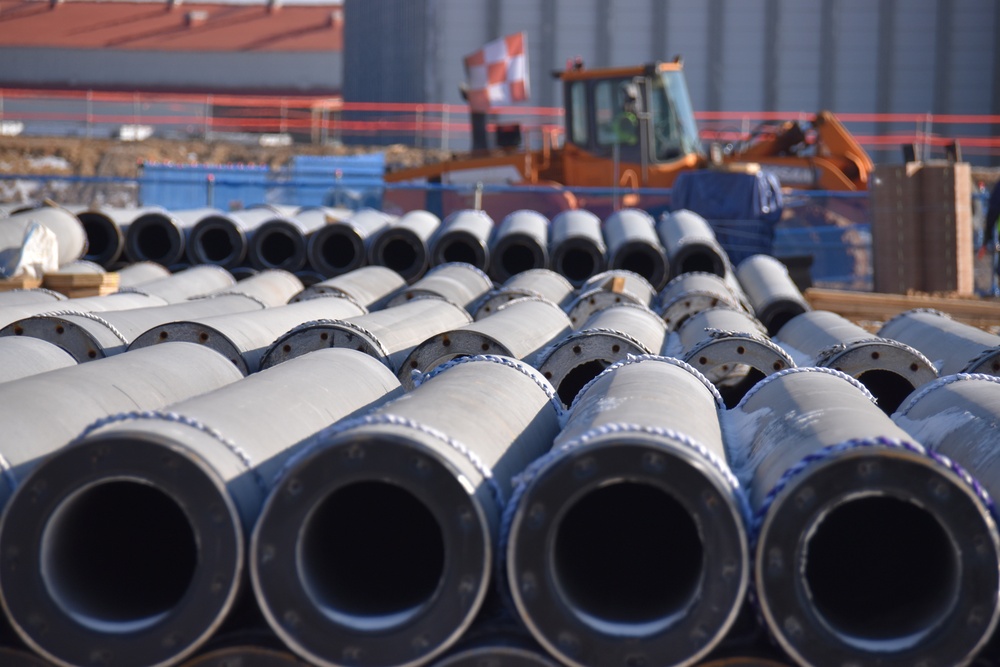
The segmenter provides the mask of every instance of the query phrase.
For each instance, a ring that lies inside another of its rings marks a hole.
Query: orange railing
[[[258,96],[138,92],[0,89],[0,120],[4,131],[34,134],[92,136],[115,136],[122,126],[150,126],[155,136],[188,138],[226,133],[267,134],[294,134],[297,138],[322,143],[390,134],[408,145],[450,149],[467,147],[470,131],[467,106],[446,104],[348,103],[337,97],[295,96]],[[1000,153],[1000,115],[945,114],[877,114],[837,113],[838,118],[851,130],[857,140],[870,151],[889,150],[903,144],[919,144],[930,150],[942,150],[957,141],[965,154],[996,158]],[[799,112],[705,112],[696,113],[705,141],[739,142],[747,139],[763,124],[786,120],[808,120],[810,114]],[[531,147],[542,147],[545,138],[561,132],[563,110],[549,107],[504,107],[493,110],[495,123],[519,122]]]

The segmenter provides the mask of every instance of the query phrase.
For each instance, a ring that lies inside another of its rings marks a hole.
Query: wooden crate
[[[101,296],[117,292],[119,285],[119,276],[116,272],[109,273],[68,273],[64,274],[56,273],[46,274],[43,283],[44,287],[61,293],[70,298]]]

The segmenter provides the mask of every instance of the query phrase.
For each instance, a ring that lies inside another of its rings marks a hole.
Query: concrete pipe
[[[210,297],[233,294],[243,295],[260,302],[263,307],[272,307],[286,304],[304,289],[302,282],[293,274],[287,271],[279,269],[262,270],[240,280],[234,284],[208,293],[203,296]]]
[[[630,355],[659,354],[665,342],[666,332],[663,322],[656,314],[644,307],[632,304],[624,304],[598,311],[582,327],[558,341],[542,355],[538,366],[545,378],[551,382],[563,403],[568,406],[584,386],[606,368]]]
[[[647,280],[638,274],[627,270],[610,270],[593,276],[581,286],[578,297],[566,308],[573,326],[578,327],[588,320],[592,315],[602,309],[628,303],[650,307],[657,293]]]
[[[347,219],[331,222],[314,233],[309,239],[308,250],[309,265],[315,270],[327,277],[332,277],[355,270],[365,265],[367,258],[367,245],[372,236],[387,226],[393,218],[387,214],[371,208],[366,208],[355,212]]]
[[[563,308],[568,307],[574,293],[574,289],[567,279],[559,274],[548,269],[532,269],[511,276],[500,288],[493,290],[478,303],[474,315],[477,320],[491,315],[504,304],[514,300],[526,297],[536,297],[545,299]]]
[[[128,265],[117,270],[119,277],[119,288],[135,287],[141,284],[169,276],[170,272],[167,268],[157,263],[150,261],[140,261]]]
[[[943,376],[959,373],[980,373],[1000,375],[1000,337],[978,328],[954,320],[948,315],[939,311],[927,309],[918,309],[904,312],[885,323],[878,333],[880,337],[888,338],[908,345],[918,350],[933,362],[938,373]]]
[[[490,587],[501,511],[513,477],[547,449],[558,431],[559,411],[547,382],[525,363],[507,358],[485,356],[460,359],[428,376],[416,389],[355,421],[337,425],[313,438],[308,448],[283,471],[256,524],[250,548],[251,578],[259,605],[272,628],[293,651],[316,665],[364,664],[370,666],[419,665],[432,659],[454,644],[472,622]]]
[[[604,221],[603,232],[607,247],[608,265],[610,269],[623,269],[642,275],[657,291],[666,284],[669,274],[666,255],[657,235],[653,218],[647,213],[639,209],[622,209],[613,213]]]
[[[248,249],[248,260],[251,266],[259,270],[270,269],[280,269],[293,272],[303,269],[307,262],[307,244],[310,237],[328,224],[332,219],[325,208],[303,209],[290,217],[280,216],[263,223],[252,235]]]
[[[305,287],[309,287],[325,280],[325,276],[317,272],[310,269],[295,271],[296,277],[300,279]]]
[[[68,210],[58,206],[42,206],[28,211],[12,214],[2,222],[5,228],[17,227],[25,230],[33,222],[43,225],[53,232],[57,241],[57,262],[60,267],[81,258],[87,250],[87,237],[83,226],[78,218]]]
[[[463,635],[457,643],[441,657],[429,664],[433,667],[559,667],[559,663],[545,652],[543,648],[509,614],[496,612],[489,608],[488,601],[478,619]]]
[[[702,375],[677,359],[645,356],[620,362],[601,373],[577,396],[567,422],[550,451],[522,473],[504,517],[508,527],[506,573],[515,606],[530,631],[547,650],[567,665],[603,667],[609,665],[690,665],[710,653],[733,625],[748,587],[750,562],[743,490],[727,465],[719,416],[721,397]]]
[[[693,316],[681,327],[676,338],[679,349],[673,350],[668,343],[664,353],[681,358],[705,375],[719,389],[727,407],[734,407],[754,385],[765,377],[788,368],[795,367],[795,363],[787,352],[770,340],[762,324],[745,312],[726,308],[711,308]]]
[[[8,382],[50,371],[75,365],[76,361],[68,352],[54,344],[37,338],[1,337],[0,342],[0,383]]]
[[[178,340],[199,343],[219,352],[245,375],[258,371],[264,353],[277,338],[289,330],[306,322],[321,319],[340,319],[364,314],[367,310],[349,299],[334,295],[282,306],[238,313],[205,317],[196,320],[178,321],[155,326],[136,337],[127,349],[131,350]]]
[[[549,235],[551,266],[553,270],[563,275],[577,288],[592,276],[605,270],[606,266],[606,247],[604,243],[600,219],[590,211],[576,209],[561,212],[552,219]]]
[[[379,232],[372,241],[369,247],[369,263],[387,267],[395,271],[409,283],[416,281],[426,272],[430,264],[428,245],[430,240],[441,223],[440,218],[432,213],[422,210],[415,210],[404,214]]]
[[[142,293],[121,292],[104,296],[77,298],[70,299],[53,303],[48,302],[13,305],[0,308],[0,327],[4,327],[19,320],[55,310],[61,311],[84,312],[104,312],[166,305],[166,301],[159,297]]]
[[[667,257],[671,278],[690,272],[707,272],[723,278],[729,270],[730,264],[728,256],[716,238],[714,231],[703,217],[689,210],[683,209],[669,213],[664,213],[655,227]]]
[[[97,263],[109,269],[123,256],[125,248],[125,238],[130,224],[139,217],[145,214],[163,210],[155,207],[134,208],[100,207],[98,208],[85,208],[75,212],[82,225],[87,238],[87,250],[83,258]]]
[[[387,304],[389,306],[397,305],[418,296],[429,296],[444,299],[464,308],[471,314],[475,312],[478,302],[493,288],[493,284],[486,274],[471,264],[461,263],[452,263],[435,266],[420,280],[393,296]]]
[[[877,397],[879,406],[890,416],[915,389],[937,378],[937,373],[932,364],[923,354],[907,345],[893,340],[874,336],[859,326],[834,313],[827,311],[810,311],[797,316],[787,322],[775,337],[775,341],[789,353],[799,366],[819,366],[833,368],[858,379]]]
[[[188,250],[188,239],[193,228],[200,220],[213,216],[225,216],[220,210],[209,208],[199,208],[172,211],[152,210],[138,216],[131,222],[125,237],[125,256],[132,262],[150,261],[170,267],[180,264],[184,259]]]
[[[774,336],[782,326],[794,317],[810,310],[810,306],[791,278],[786,267],[778,260],[768,255],[754,255],[743,260],[736,269],[736,276],[747,296],[755,315],[766,327],[769,335]]]
[[[9,337],[21,337],[38,339],[57,346],[68,353],[78,364],[123,353],[136,338],[153,327],[177,321],[191,320],[262,309],[263,303],[243,295],[233,294],[154,307],[100,313],[61,311],[57,310],[19,320],[0,329],[0,340]]]
[[[485,354],[504,356],[522,360],[535,367],[539,362],[538,355],[556,340],[561,339],[570,331],[569,319],[558,306],[546,300],[535,297],[526,297],[508,303],[490,316],[432,336],[415,347],[398,369],[398,378],[405,389],[412,389],[417,381],[413,374],[423,374],[455,358]]]
[[[63,275],[72,274],[79,274],[98,275],[107,273],[104,267],[97,263],[84,259],[78,259],[59,267],[54,273]]]
[[[737,310],[744,309],[744,298],[734,292],[733,287],[724,279],[713,273],[697,272],[685,272],[672,279],[658,296],[654,309],[660,314],[670,331],[679,330],[687,319],[705,310],[721,306]]]
[[[432,238],[430,248],[432,266],[436,266],[451,263],[467,263],[483,271],[487,270],[490,265],[490,256],[488,242],[493,232],[494,222],[485,211],[466,209],[454,212],[445,219]]]
[[[0,664],[12,667],[51,667],[51,663],[38,656],[26,650],[21,650],[9,647],[0,647]]]
[[[987,642],[997,622],[1000,544],[994,519],[966,475],[949,462],[931,456],[876,406],[874,397],[859,383],[843,373],[821,368],[798,368],[775,374],[760,382],[725,418],[732,464],[748,487],[758,533],[754,571],[757,597],[764,620],[781,647],[801,665],[845,665],[892,667],[917,664],[964,665]]]
[[[307,667],[306,663],[299,660],[295,655],[283,650],[250,644],[245,645],[236,645],[207,651],[182,663],[179,667]]]
[[[120,289],[118,293],[140,293],[157,297],[168,303],[176,303],[208,294],[208,293],[233,287],[237,282],[228,271],[219,266],[209,264],[191,267],[157,280],[147,282],[135,287]]]
[[[330,347],[345,347],[359,350],[378,358],[395,373],[399,372],[404,360],[417,345],[438,333],[456,328],[472,321],[465,309],[440,299],[421,297],[396,306],[339,321],[329,320],[304,323],[281,336],[266,351],[261,362],[261,368],[267,368],[315,350]]]
[[[258,515],[271,481],[302,439],[399,389],[395,378],[377,360],[350,350],[322,350],[252,377],[154,411],[122,413],[93,424],[79,440],[40,463],[10,501],[0,526],[0,539],[19,550],[18,565],[0,559],[0,587],[5,607],[23,640],[58,665],[89,665],[96,654],[121,665],[172,665],[192,653],[218,630],[236,600],[245,577],[245,540]],[[175,344],[140,350],[134,354],[156,354]],[[224,361],[204,347],[184,345]],[[188,369],[193,377],[205,373]]]
[[[508,214],[496,228],[490,241],[489,249],[490,261],[490,275],[497,282],[505,281],[515,274],[534,269],[544,269],[548,267],[548,237],[549,219],[539,212],[531,210],[521,210]]]
[[[188,241],[187,257],[191,264],[211,264],[230,269],[241,265],[248,256],[249,240],[259,227],[265,223],[284,216],[276,209],[266,205],[262,205],[227,213],[217,212],[205,216],[198,221],[191,230]]]
[[[292,298],[291,303],[329,294],[339,294],[351,299],[371,310],[376,310],[384,306],[390,298],[406,287],[406,280],[393,270],[382,266],[369,265],[311,285]]]
[[[21,305],[42,303],[54,306],[57,302],[66,300],[65,295],[49,289],[43,288],[35,288],[31,289],[19,289],[0,292],[0,309],[10,306],[17,306]]]

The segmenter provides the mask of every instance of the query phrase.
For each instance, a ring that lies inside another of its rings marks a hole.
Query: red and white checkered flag
[[[529,94],[529,81],[525,32],[521,32],[503,37],[487,44],[464,59],[468,80],[467,99],[473,111],[486,113],[491,106],[511,104],[511,102],[528,100]]]

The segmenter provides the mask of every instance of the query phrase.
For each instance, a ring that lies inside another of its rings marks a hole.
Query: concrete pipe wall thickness
[[[809,311],[792,318],[779,331],[774,340],[796,360],[798,366],[823,366],[842,371],[862,382],[877,397],[880,408],[890,416],[915,389],[937,378],[937,373],[930,361],[918,351],[903,343],[869,334],[866,330],[835,313],[827,311]]]
[[[607,247],[608,265],[610,269],[624,269],[641,275],[657,290],[661,289],[666,283],[669,277],[669,269],[666,256],[655,229],[655,222],[649,214],[639,209],[622,209],[611,214],[604,222],[603,232]]]
[[[308,299],[318,295],[335,294],[344,295],[371,310],[380,308],[387,304],[390,298],[406,287],[406,280],[393,270],[382,266],[369,265],[341,275],[318,282],[305,288],[290,301],[294,302]]]
[[[0,562],[0,582],[4,603],[22,637],[34,648],[59,665],[88,665],[95,655],[113,656],[115,665],[172,665],[192,653],[218,629],[235,602],[244,578],[245,543],[274,477],[299,442],[332,423],[383,399],[399,387],[393,375],[372,358],[350,350],[322,350],[240,381],[156,411],[123,413],[97,424],[82,439],[45,460],[33,472],[4,515],[0,536],[21,553],[18,566]],[[123,355],[120,359],[163,352],[171,346],[164,345]],[[206,349],[184,344],[204,355]],[[34,489],[48,489],[41,499]],[[44,618],[44,630],[35,621]]]
[[[346,219],[333,221],[315,232],[309,239],[308,252],[309,265],[324,276],[331,277],[346,273],[364,266],[367,260],[367,246],[371,238],[390,223],[393,218],[387,214],[371,208],[366,208],[354,212]]]
[[[409,283],[413,283],[425,274],[430,264],[429,242],[441,223],[440,218],[432,213],[422,210],[415,210],[404,214],[376,234],[369,246],[369,263],[387,267],[395,271]]]
[[[750,564],[744,493],[727,464],[720,419],[721,396],[703,376],[683,362],[666,357],[640,356],[611,365],[580,392],[551,451],[522,474],[504,518],[508,531],[506,575],[516,608],[535,638],[564,663],[578,667],[634,664],[691,665],[709,653],[723,639],[735,621],[748,587]]]
[[[407,288],[399,292],[388,301],[388,306],[397,305],[418,296],[430,296],[447,300],[466,309],[471,314],[475,312],[478,302],[494,287],[492,282],[483,271],[470,264],[464,263],[450,263],[435,266],[422,278]]]
[[[978,328],[953,320],[948,314],[928,309],[917,309],[902,313],[886,322],[878,332],[879,336],[901,342],[919,351],[932,361],[939,374],[943,376],[959,373],[981,373],[1000,375],[1000,337]]]
[[[405,359],[416,346],[436,334],[456,328],[471,322],[471,317],[464,309],[441,299],[421,297],[396,306],[339,321],[333,320],[307,322],[280,336],[265,353],[261,363],[263,369],[318,349],[337,347],[356,349],[376,357],[395,373],[399,373]]]
[[[510,302],[490,316],[432,336],[415,347],[398,369],[398,376],[405,389],[413,389],[421,373],[426,373],[447,362],[460,357],[488,354],[505,356],[523,360],[534,367],[538,364],[540,354],[554,342],[570,332],[569,319],[558,306],[546,300],[535,297],[529,297]]]
[[[426,377],[416,389],[352,423],[338,425],[314,438],[314,445],[284,470],[256,525],[250,551],[251,577],[259,604],[270,625],[296,653],[316,665],[341,665],[346,661],[371,666],[422,665],[448,649],[471,624],[489,589],[503,505],[509,496],[512,477],[552,446],[561,412],[547,382],[525,363],[507,358],[487,356],[462,358]]]
[[[153,327],[177,321],[190,320],[261,309],[264,304],[242,295],[226,295],[213,298],[207,298],[155,307],[100,313],[75,313],[71,311],[55,311],[19,320],[0,329],[0,340],[10,337],[22,337],[42,340],[64,349],[78,364],[111,356],[125,352],[136,338]]]
[[[766,327],[769,334],[774,337],[784,324],[794,317],[811,309],[801,292],[792,280],[786,267],[778,260],[768,255],[754,255],[741,261],[736,270],[736,277],[746,294],[755,315]]]
[[[843,373],[824,368],[799,368],[777,373],[760,382],[725,418],[733,468],[749,491],[757,538],[754,574],[758,601],[765,621],[782,648],[801,665],[830,664],[894,667],[925,661],[952,665],[967,664],[988,640],[996,624],[1000,545],[996,525],[978,490],[952,462],[933,457],[875,405],[874,397],[859,383]]]
[[[534,269],[544,269],[548,267],[548,238],[549,220],[539,212],[531,210],[519,210],[507,215],[494,230],[489,246],[490,262],[490,275],[496,282],[503,282],[512,276],[522,272]]]
[[[568,307],[575,291],[571,283],[563,276],[548,269],[532,269],[514,275],[507,279],[500,288],[492,291],[477,304],[475,318],[479,319],[490,315],[506,302],[525,297],[541,297],[563,308]]]
[[[551,268],[567,278],[575,287],[579,287],[592,276],[606,270],[606,249],[601,228],[601,220],[588,210],[575,209],[561,212],[552,219],[549,234],[549,250]]]
[[[432,237],[430,246],[431,262],[434,266],[460,262],[469,264],[485,272],[490,266],[489,240],[493,232],[494,222],[486,212],[481,210],[465,209],[454,212],[445,219]]]
[[[730,271],[730,262],[727,254],[717,240],[714,231],[703,217],[689,210],[684,209],[676,211],[664,213],[655,228],[666,254],[671,278],[690,272],[704,272],[723,277]]]
[[[195,225],[203,219],[213,216],[224,216],[220,210],[209,208],[198,208],[171,211],[161,210],[151,210],[136,217],[129,226],[125,239],[125,256],[131,262],[150,261],[170,267],[180,264],[188,254],[188,239]]]

